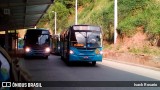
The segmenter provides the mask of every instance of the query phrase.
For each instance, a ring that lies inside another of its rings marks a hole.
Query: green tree
[[[51,11],[55,11],[57,14],[57,30],[60,30],[66,27],[68,21],[69,11],[64,4],[60,3],[61,2],[56,2],[55,4],[50,7],[45,15],[43,16],[38,25],[38,27],[44,27],[44,26],[47,22],[49,24],[49,28],[53,30],[54,24],[54,19],[55,15],[54,17],[55,14]]]

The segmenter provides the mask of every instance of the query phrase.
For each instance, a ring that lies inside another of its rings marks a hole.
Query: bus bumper
[[[100,53],[99,55],[95,55],[89,56],[90,55],[86,56],[82,56],[74,55],[69,55],[69,61],[85,61],[89,62],[96,61],[102,61],[102,57],[103,57]]]
[[[50,54],[51,53],[39,52],[29,52],[24,54],[26,55],[24,56],[49,56]]]

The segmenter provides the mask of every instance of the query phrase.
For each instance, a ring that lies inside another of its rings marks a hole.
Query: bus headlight
[[[48,47],[46,49],[45,47],[45,52],[48,53],[52,50]]]
[[[101,51],[98,49],[96,49],[95,52],[97,54],[103,54],[103,51]]]
[[[103,51],[100,51],[100,54],[103,54]]]
[[[74,53],[71,49],[69,53],[71,54],[75,54]]]
[[[26,47],[25,50],[25,52],[30,52],[32,50],[28,47]]]
[[[58,46],[58,50],[60,50],[60,46]]]

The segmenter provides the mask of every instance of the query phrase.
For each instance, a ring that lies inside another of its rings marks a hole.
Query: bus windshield
[[[34,44],[38,45],[49,44],[49,35],[43,34],[39,35],[31,35],[33,36],[27,35],[26,38],[25,42],[26,40],[26,44],[31,44],[36,45]]]
[[[99,31],[91,31],[87,30],[89,31],[75,31],[71,33],[71,46],[77,47],[80,48],[94,48],[101,47],[101,37],[100,39],[101,32]]]

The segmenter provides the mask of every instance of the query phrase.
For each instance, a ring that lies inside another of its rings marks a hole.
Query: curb
[[[103,58],[103,60],[107,60],[119,63],[130,65],[144,68],[151,69],[156,71],[160,71],[160,68],[152,67],[150,66],[137,64],[123,61],[113,60],[114,59]]]

